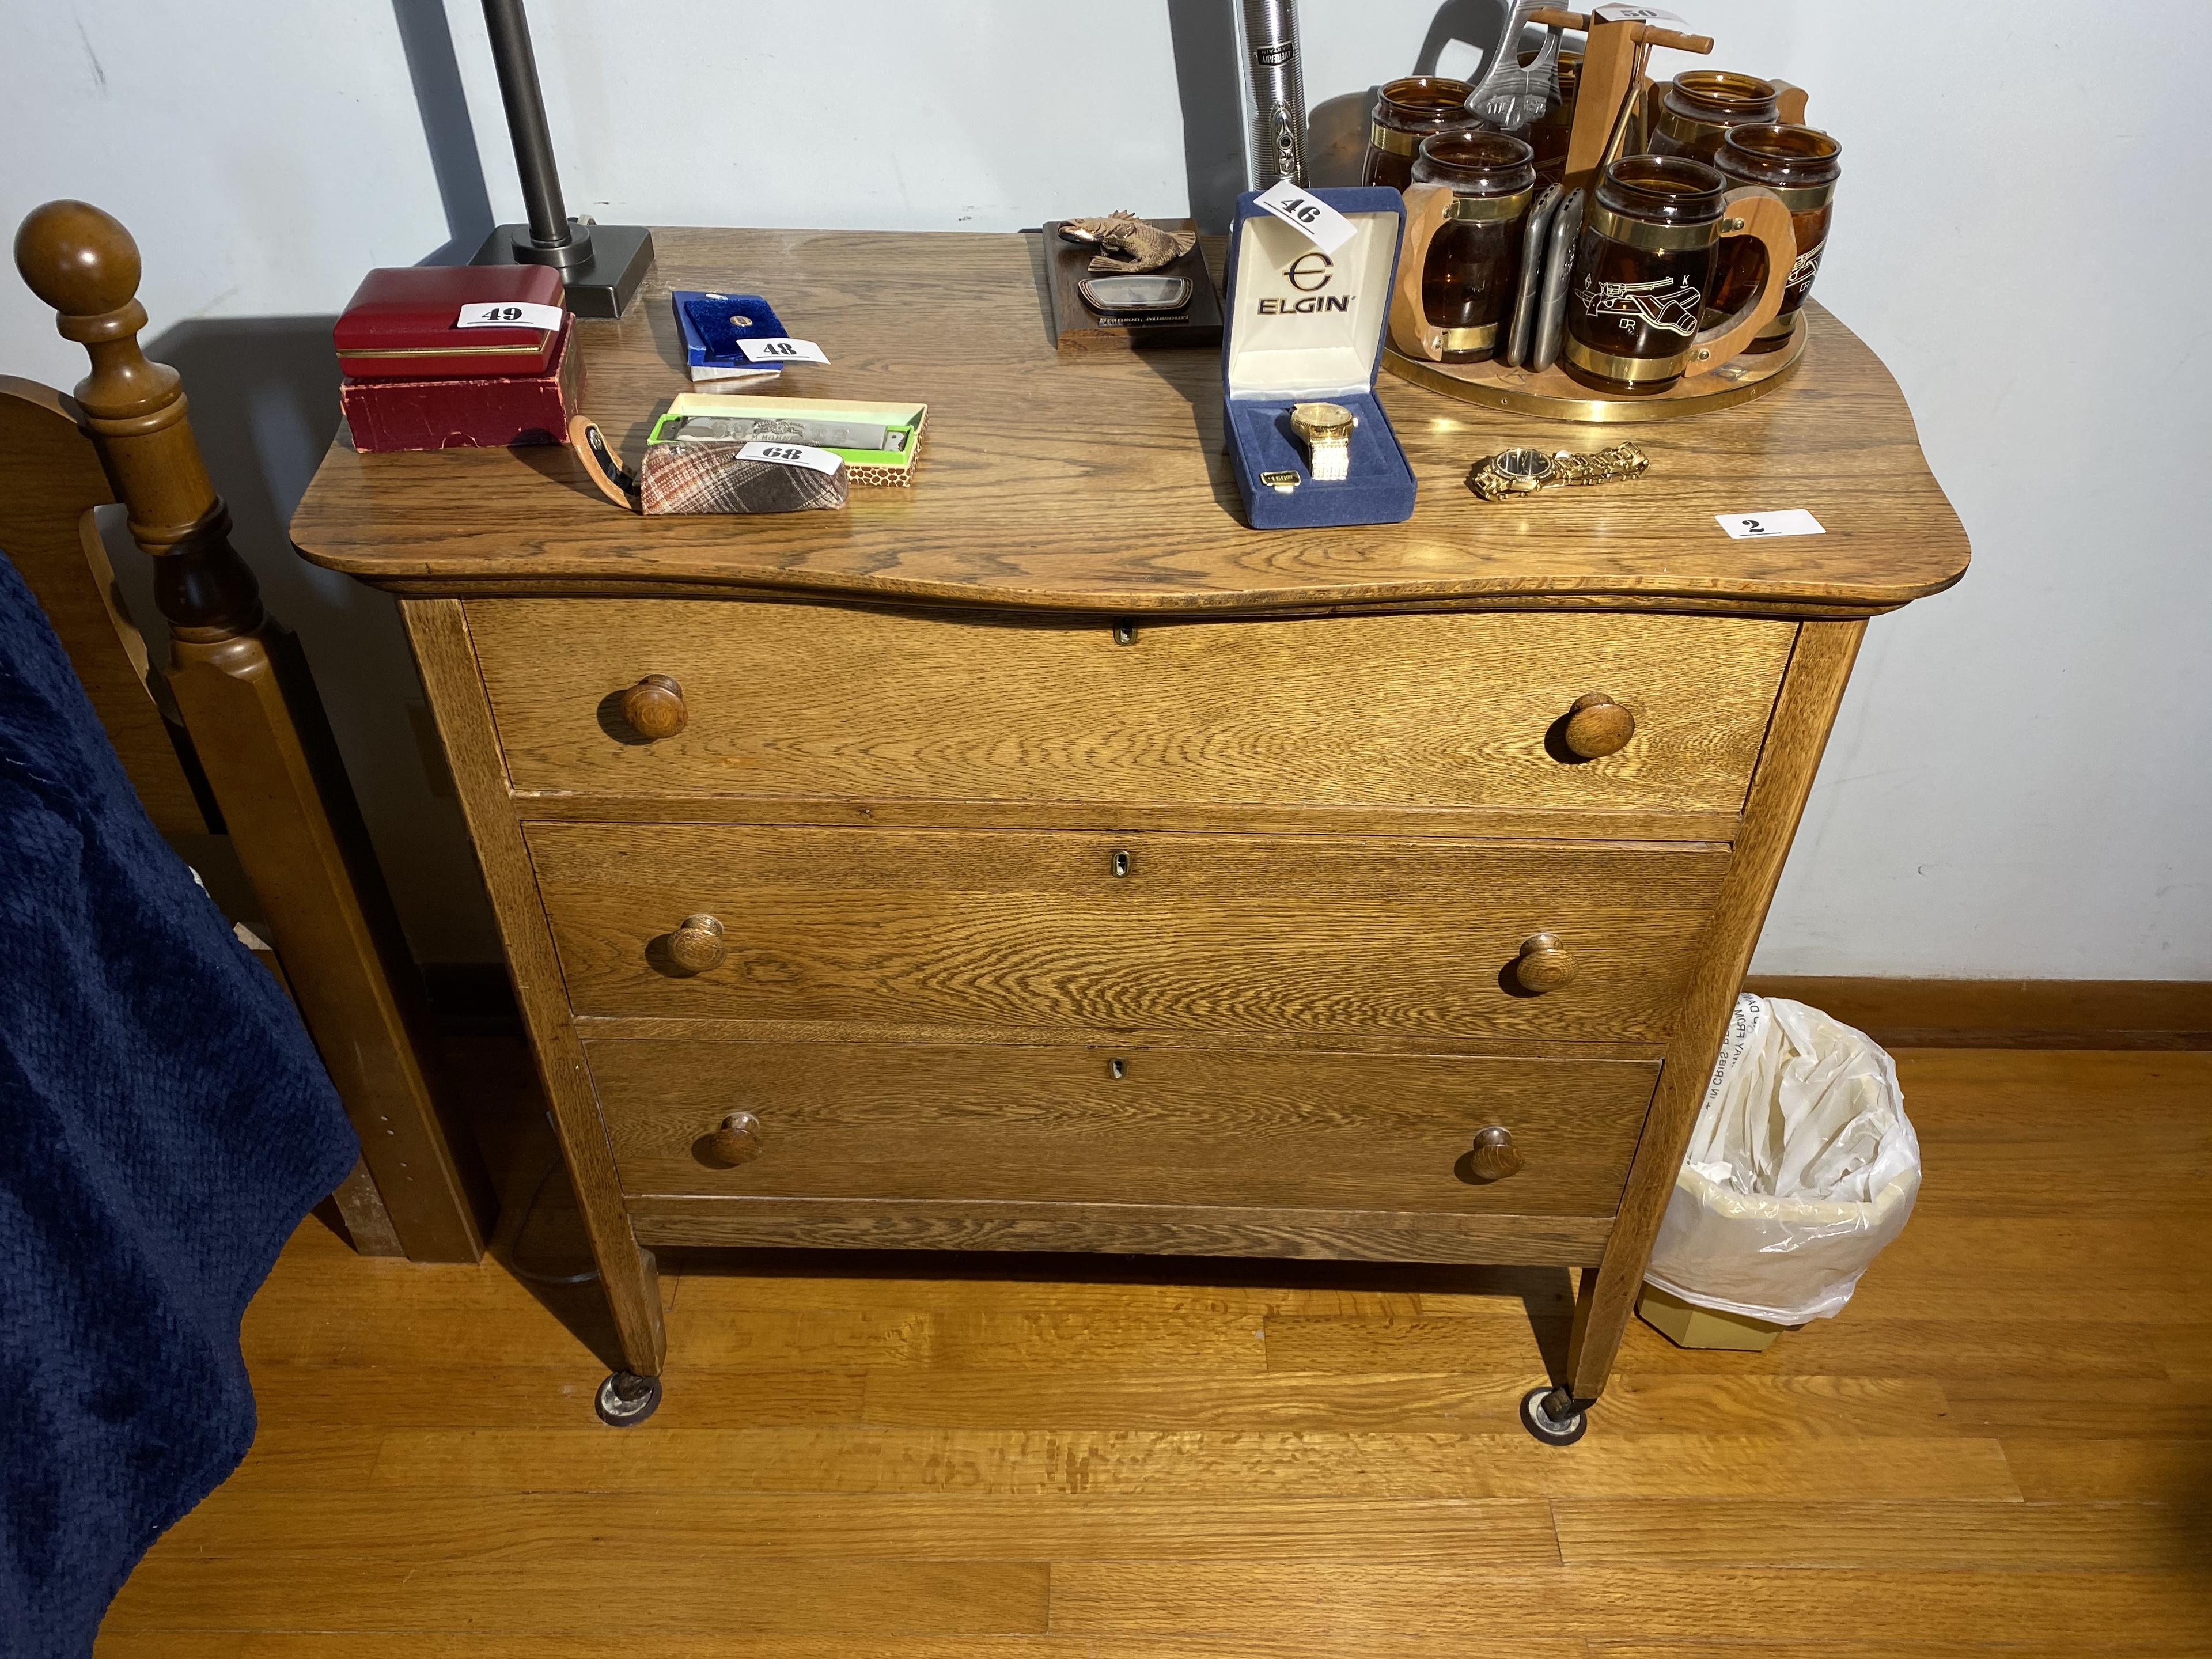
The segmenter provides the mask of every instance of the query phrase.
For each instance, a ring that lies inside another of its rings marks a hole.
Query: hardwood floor
[[[599,1427],[589,1407],[608,1340],[593,1287],[528,1286],[503,1267],[445,1267],[356,1258],[318,1221],[304,1224],[248,1316],[246,1343],[262,1409],[260,1441],[240,1473],[149,1553],[107,1619],[100,1659],[705,1659],[733,1654],[905,1659],[1583,1659],[2212,1653],[2212,1053],[1940,1050],[1899,1055],[1928,1169],[1918,1213],[1841,1318],[1784,1335],[1765,1354],[1684,1352],[1638,1322],[1587,1440],[1566,1451],[1538,1446],[1516,1424],[1515,1401],[1565,1349],[1570,1297],[1563,1273],[1194,1261],[763,1255],[664,1264],[671,1359],[659,1416],[623,1432]],[[558,1272],[567,1218],[555,1179],[522,1246],[526,1266]],[[522,1198],[544,1167],[544,1143],[518,1142],[508,1159]]]

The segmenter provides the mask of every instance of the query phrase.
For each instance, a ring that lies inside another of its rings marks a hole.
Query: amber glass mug
[[[1678,74],[1663,90],[1653,89],[1646,149],[1652,155],[1711,162],[1729,128],[1741,125],[1774,124],[1780,120],[1780,88],[1775,82],[1734,71],[1699,70]]]
[[[1405,198],[1407,214],[1390,318],[1393,342],[1408,356],[1454,363],[1480,362],[1493,357],[1509,326],[1518,289],[1527,218],[1537,183],[1532,147],[1522,139],[1492,131],[1440,134],[1423,141]]]
[[[1566,374],[1579,382],[1619,396],[1662,392],[1683,379],[1708,374],[1741,352],[1779,310],[1795,247],[1790,210],[1769,191],[1757,186],[1735,189],[1715,167],[1685,159],[1648,156],[1622,158],[1606,167],[1576,247],[1561,362]],[[1764,247],[1767,267],[1756,289],[1728,314],[1703,327],[1717,256],[1726,241],[1753,238]]]
[[[1372,115],[1361,182],[1402,191],[1411,183],[1419,143],[1427,137],[1443,132],[1471,130],[1480,124],[1463,106],[1473,88],[1467,82],[1435,76],[1412,76],[1389,82],[1382,88]]]
[[[1826,134],[1804,126],[1768,125],[1731,127],[1714,162],[1733,185],[1764,186],[1772,192],[1791,213],[1795,252],[1779,311],[1745,349],[1753,353],[1778,350],[1791,338],[1802,306],[1809,295],[1831,225],[1834,192],[1840,176],[1840,143]],[[1760,260],[1740,242],[1720,250],[1708,307],[1723,313],[1734,310],[1761,280]]]

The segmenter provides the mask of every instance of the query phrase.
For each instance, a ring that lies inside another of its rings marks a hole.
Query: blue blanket
[[[108,1603],[150,1543],[233,1471],[253,1439],[255,1409],[238,1340],[242,1313],[294,1227],[350,1170],[359,1146],[294,1007],[149,823],[44,615],[11,564],[0,556],[0,1370],[9,1400],[0,1435],[0,1652],[13,1659],[81,1659]]]

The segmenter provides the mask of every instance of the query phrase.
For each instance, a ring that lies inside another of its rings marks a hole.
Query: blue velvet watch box
[[[787,337],[787,331],[763,296],[679,290],[671,295],[689,367],[754,368],[742,354],[739,341]],[[765,373],[775,372],[774,364],[757,365]]]
[[[1374,392],[1386,331],[1405,210],[1399,192],[1382,187],[1317,188],[1309,192],[1352,222],[1358,233],[1331,254],[1323,253],[1299,231],[1256,205],[1256,191],[1241,197],[1229,246],[1223,352],[1225,441],[1249,525],[1256,530],[1396,523],[1411,517],[1417,495],[1414,477]],[[1291,430],[1291,408],[1303,402],[1335,402],[1355,414],[1348,477],[1340,483],[1314,480],[1305,446]],[[1286,492],[1261,480],[1268,472],[1297,474],[1297,486]]]

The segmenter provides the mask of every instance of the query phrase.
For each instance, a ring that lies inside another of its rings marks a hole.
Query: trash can
[[[1781,1329],[1840,1313],[1868,1266],[1906,1225],[1921,1181],[1920,1152],[1889,1055],[1864,1035],[1802,1003],[1746,994],[1739,998],[1647,1271],[1638,1314],[1684,1346],[1764,1349]]]

